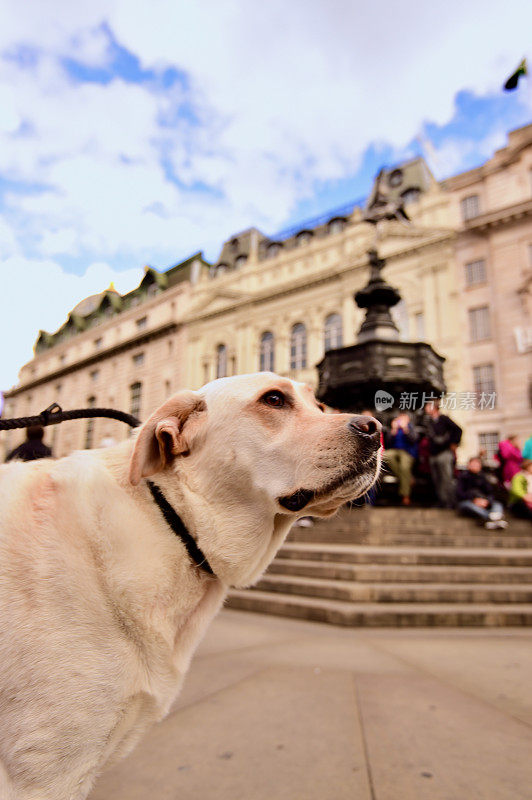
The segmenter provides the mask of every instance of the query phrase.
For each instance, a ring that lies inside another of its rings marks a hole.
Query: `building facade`
[[[181,321],[192,289],[209,266],[199,253],[163,273],[147,268],[140,285],[123,297],[111,289],[85,299],[70,312],[64,325],[54,335],[41,331],[35,346],[35,358],[20,370],[18,386],[5,394],[3,416],[7,418],[37,414],[56,401],[64,409],[103,407],[120,409],[144,419],[168,396],[185,384],[186,332]],[[76,449],[96,447],[120,441],[129,436],[129,427],[123,423],[106,418],[65,422],[47,428],[45,438],[55,456],[61,457]],[[3,457],[24,438],[24,430],[1,432],[0,453]]]
[[[451,198],[452,222],[457,231],[455,250],[456,281],[462,299],[460,325],[464,342],[466,389],[474,395],[476,402],[467,415],[468,434],[473,446],[493,453],[500,439],[516,433],[522,445],[532,432],[532,125],[510,132],[507,145],[479,168],[456,176],[441,185]],[[478,400],[484,395],[495,395],[495,402],[484,407]]]
[[[465,429],[461,459],[483,447],[493,454],[497,440],[515,432],[524,440],[532,431],[532,125],[510,133],[508,145],[480,168],[437,183],[421,158],[382,172],[369,200],[384,190],[404,200],[410,223],[394,219],[371,226],[365,219],[362,206],[345,208],[271,238],[253,228],[231,237],[223,246],[218,260],[210,265],[200,253],[162,273],[148,268],[137,290],[123,297],[110,290],[80,303],[56,334],[40,333],[35,349],[35,358],[21,369],[19,384],[5,395],[4,417],[36,414],[55,400],[64,407],[109,406],[132,412],[143,419],[168,395],[186,386],[195,390],[212,378],[267,369],[317,386],[316,366],[327,349],[354,344],[363,316],[352,297],[368,280],[367,251],[377,243],[379,255],[387,260],[385,278],[401,292],[402,302],[392,310],[403,339],[428,341],[445,360],[444,373],[451,400],[448,413]],[[126,425],[108,420],[63,423],[46,432],[55,455],[127,437]],[[1,435],[0,456],[19,443],[24,434],[17,431]]]

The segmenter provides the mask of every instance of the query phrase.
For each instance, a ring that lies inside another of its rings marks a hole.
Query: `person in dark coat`
[[[429,459],[431,475],[438,501],[439,506],[445,508],[453,508],[455,504],[454,475],[455,456],[457,447],[461,441],[462,429],[448,417],[440,413],[438,401],[431,401],[425,405],[426,420],[425,425],[428,438],[430,455]]]
[[[503,505],[493,498],[492,487],[482,470],[482,464],[479,457],[471,457],[468,463],[467,469],[460,474],[457,482],[456,495],[459,513],[474,517],[485,525],[487,529],[507,528],[507,523],[503,518]]]
[[[27,428],[26,439],[23,443],[9,453],[6,459],[6,462],[13,460],[31,461],[43,458],[52,457],[52,450],[43,442],[44,430],[43,426],[32,426]]]

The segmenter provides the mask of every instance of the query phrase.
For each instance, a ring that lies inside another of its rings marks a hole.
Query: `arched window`
[[[418,201],[421,193],[419,188],[415,187],[411,187],[402,193],[401,197],[404,203],[406,204]]]
[[[235,260],[235,267],[238,269],[242,268],[246,263],[247,261],[247,256],[245,255],[239,255]]]
[[[290,368],[293,370],[306,368],[307,364],[307,356],[306,349],[307,339],[306,328],[303,323],[298,323],[293,326],[291,333],[290,348]]]
[[[274,371],[274,334],[268,331],[262,334],[260,342],[260,360],[259,367],[260,371]]]
[[[304,230],[299,232],[296,236],[296,242],[297,246],[303,246],[309,244],[313,236],[312,231]]]
[[[227,348],[225,344],[221,344],[217,346],[216,359],[216,377],[218,378],[227,377]]]
[[[270,258],[274,258],[280,253],[282,246],[279,242],[274,242],[270,244],[269,245],[267,249],[267,257]]]
[[[342,319],[340,315],[336,313],[328,315],[325,321],[324,332],[324,346],[325,352],[342,347],[343,342],[342,335]]]
[[[346,220],[341,217],[337,217],[329,221],[328,226],[328,230],[330,234],[335,234],[339,233],[343,231],[346,225]]]

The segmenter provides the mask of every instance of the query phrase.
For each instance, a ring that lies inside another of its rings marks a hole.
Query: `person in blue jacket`
[[[402,505],[410,505],[410,498],[412,486],[412,472],[417,454],[417,436],[408,413],[404,412],[392,419],[390,429],[384,429],[384,448],[383,458],[386,464],[399,481],[399,493]]]

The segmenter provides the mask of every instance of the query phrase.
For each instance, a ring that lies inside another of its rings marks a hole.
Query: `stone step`
[[[399,527],[390,524],[388,530],[381,527],[374,529],[357,528],[356,524],[350,529],[343,529],[334,525],[329,528],[319,527],[305,528],[297,527],[292,529],[288,537],[288,542],[328,542],[332,543],[396,546],[408,543],[413,546],[458,547],[524,548],[532,548],[532,535],[524,533],[514,533],[512,529],[491,531],[475,526],[471,528],[463,529],[453,527],[421,530],[403,530]]]
[[[255,591],[271,592],[361,603],[474,603],[478,604],[505,603],[532,603],[532,585],[512,584],[493,584],[405,583],[359,583],[352,581],[329,579],[310,578],[288,575],[265,575],[256,585]]]
[[[460,515],[454,510],[429,508],[403,507],[371,507],[367,506],[362,508],[343,508],[334,517],[327,519],[314,518],[315,525],[327,528],[332,524],[341,526],[353,526],[353,524],[363,524],[375,526],[382,525],[387,526],[391,524],[413,530],[417,528],[430,528],[451,525],[461,528],[475,527],[477,523],[475,519],[466,516]],[[530,533],[530,524],[525,520],[519,519],[506,512],[506,518],[512,528],[519,532]]]
[[[394,582],[417,583],[498,583],[510,584],[529,583],[532,587],[532,567],[477,565],[452,565],[452,567],[438,564],[426,565],[407,564],[393,565],[368,564],[364,565],[325,561],[276,558],[269,567],[267,575],[290,575],[314,578],[348,580],[364,583]]]
[[[293,559],[355,564],[396,565],[480,565],[526,567],[532,566],[532,549],[518,548],[500,548],[491,550],[486,548],[456,548],[396,546],[366,546],[349,544],[321,543],[300,543],[286,542],[277,555],[277,559]]]
[[[362,627],[427,627],[468,626],[485,627],[524,626],[532,624],[532,604],[424,603],[357,603],[247,590],[233,590],[230,594],[226,605],[231,608],[330,623],[338,625]]]
[[[451,510],[403,508],[399,507],[387,508],[368,508],[358,509],[343,509],[332,518],[326,520],[314,518],[314,530],[330,533],[334,530],[340,533],[351,533],[355,531],[394,531],[411,533],[418,532],[424,534],[435,532],[447,532],[451,529],[459,533],[477,532],[482,531],[482,526],[475,520],[469,517],[462,516]],[[525,520],[518,519],[507,513],[508,532],[514,535],[523,535],[532,538],[532,526]]]

